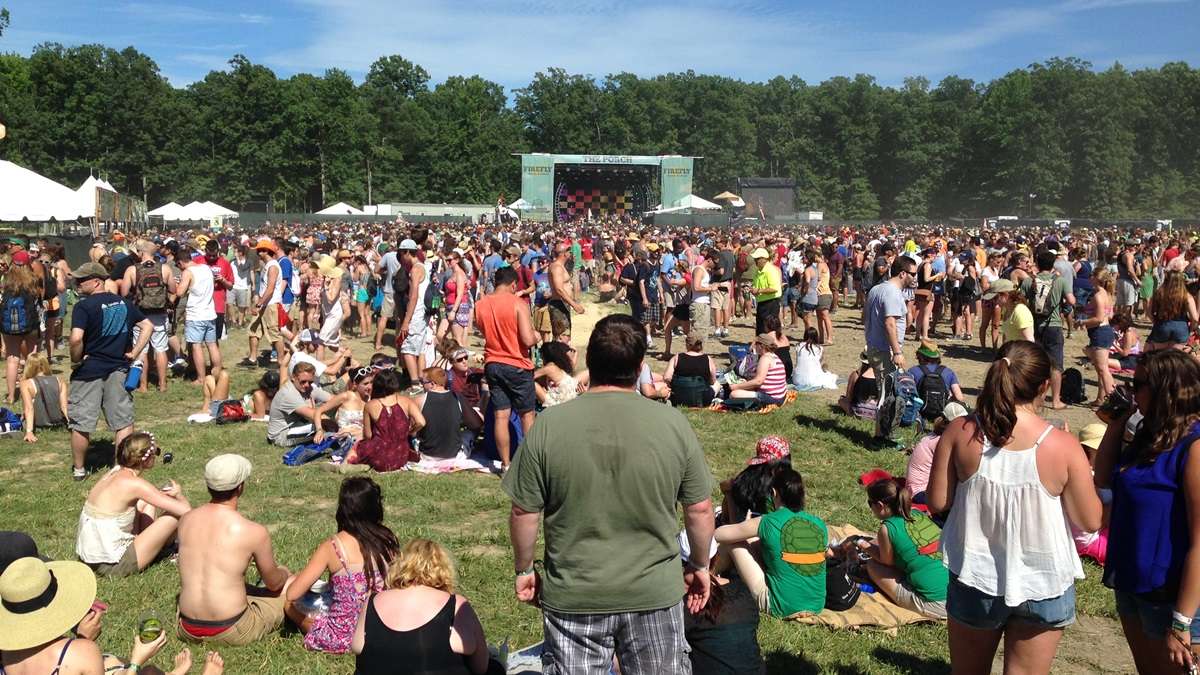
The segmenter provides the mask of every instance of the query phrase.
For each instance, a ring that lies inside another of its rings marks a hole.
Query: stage
[[[677,156],[571,155],[533,154],[520,154],[522,162],[522,198],[529,206],[521,211],[524,219],[545,222],[568,222],[581,218],[597,219],[611,217],[638,216],[661,205],[672,205],[691,194],[694,158]]]

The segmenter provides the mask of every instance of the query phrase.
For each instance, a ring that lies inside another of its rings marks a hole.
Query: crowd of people
[[[1101,564],[1139,673],[1177,672],[1194,662],[1193,637],[1200,638],[1200,549],[1193,545],[1200,464],[1189,451],[1200,439],[1200,367],[1194,349],[1200,313],[1200,242],[1186,233],[1042,229],[965,231],[933,227],[668,229],[615,219],[561,224],[267,226],[260,231],[113,233],[73,267],[52,243],[14,238],[0,248],[4,277],[0,304],[9,404],[20,409],[28,443],[45,427],[69,429],[74,480],[92,477],[86,458],[102,413],[115,441],[111,468],[94,479],[78,517],[76,561],[46,562],[15,532],[0,583],[2,630],[0,673],[142,668],[166,639],[137,643],[127,661],[100,654],[96,576],[130,576],[167,557],[177,561],[180,584],[176,635],[192,644],[244,646],[294,623],[307,649],[355,656],[357,672],[489,672],[502,667],[489,657],[484,627],[458,588],[452,553],[430,540],[399,541],[385,523],[381,486],[366,474],[342,479],[333,534],[296,574],[276,560],[270,531],[239,513],[252,465],[239,454],[217,454],[204,465],[208,501],[194,506],[175,481],[157,487],[141,476],[161,458],[154,436],[136,427],[133,392],[192,378],[199,386],[198,416],[219,419],[233,411],[264,421],[265,441],[282,449],[338,441],[333,471],[386,473],[419,464],[487,458],[510,501],[515,598],[542,608],[544,672],[573,673],[760,672],[764,664],[755,636],[760,614],[783,617],[841,607],[833,584],[848,569],[896,605],[947,624],[954,671],[988,673],[1001,638],[1009,672],[1050,672],[1063,628],[1073,623],[1081,555]],[[845,414],[873,419],[877,438],[891,439],[898,419],[887,411],[910,381],[925,431],[912,446],[905,476],[867,474],[862,497],[879,524],[872,535],[837,541],[816,511],[784,437],[764,437],[739,473],[716,481],[682,407],[752,408],[786,404],[793,392],[841,389]],[[1101,424],[1074,435],[1049,413],[1077,400],[1075,364],[1091,366]],[[825,351],[836,343],[864,344],[857,369],[831,373]],[[982,382],[966,382],[944,355],[951,349],[990,362]],[[611,305],[588,332],[571,330],[586,304]],[[253,390],[231,395],[231,370],[259,370]],[[55,375],[65,314],[70,377]],[[228,340],[245,330],[247,358],[233,365]],[[1087,347],[1072,355],[1065,346],[1073,330],[1087,330]],[[309,602],[324,576],[332,590],[321,609]],[[832,317],[848,313],[862,332],[835,330]],[[220,673],[223,658],[211,651],[204,672]],[[192,657],[185,649],[172,672],[187,672]],[[244,583],[252,563],[261,582]],[[749,328],[740,345],[729,332]]]

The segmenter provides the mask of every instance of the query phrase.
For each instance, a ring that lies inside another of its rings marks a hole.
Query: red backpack
[[[245,410],[241,401],[235,400],[227,400],[222,402],[218,405],[217,414],[214,421],[218,424],[224,424],[242,422],[249,420],[249,416]]]

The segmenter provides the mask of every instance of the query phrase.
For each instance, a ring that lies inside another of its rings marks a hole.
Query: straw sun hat
[[[83,618],[95,600],[97,583],[93,571],[83,563],[72,561],[59,561],[45,562],[33,556],[15,560],[0,578],[0,625],[6,628],[0,632],[0,651],[11,651],[32,648],[49,642],[63,635]]]

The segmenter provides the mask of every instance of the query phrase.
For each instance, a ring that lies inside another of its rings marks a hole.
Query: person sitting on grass
[[[672,404],[677,406],[690,404],[679,397],[688,391],[679,387],[686,382],[682,378],[694,378],[687,382],[694,383],[702,382],[705,386],[695,389],[699,394],[699,404],[706,407],[710,404],[716,393],[716,365],[712,358],[704,352],[704,334],[700,331],[694,330],[689,332],[685,338],[685,350],[671,357],[663,376],[664,382],[670,387]]]
[[[252,415],[259,418],[268,416],[273,399],[280,389],[281,378],[278,370],[267,370],[262,374],[255,389],[250,392],[252,403]]]
[[[784,365],[775,352],[775,336],[771,333],[761,333],[755,340],[752,347],[757,358],[757,365],[754,377],[728,386],[728,398],[741,399],[756,399],[763,405],[783,403],[788,383]]]
[[[320,442],[323,435],[322,423],[324,419],[318,415],[319,407],[330,399],[330,393],[315,387],[316,369],[310,362],[300,362],[293,367],[291,380],[282,385],[271,401],[267,431],[268,441],[280,447],[290,447],[309,442]]]
[[[912,503],[924,504],[935,450],[942,434],[949,423],[968,414],[966,409],[960,402],[950,402],[944,407],[942,415],[935,419],[930,432],[923,437],[911,449],[905,475],[906,485],[912,496]]]
[[[291,575],[288,569],[276,562],[268,528],[241,515],[237,508],[253,466],[247,459],[237,454],[223,454],[212,458],[205,466],[204,477],[210,497],[210,503],[192,509],[180,519],[178,533],[178,563],[181,588],[178,597],[177,637],[190,642],[207,642],[232,645],[246,645],[261,639],[278,629],[283,622],[285,599]],[[249,587],[245,582],[247,568],[253,562],[264,587]]]
[[[39,429],[65,427],[67,420],[66,414],[68,394],[67,384],[61,377],[55,376],[45,355],[41,352],[34,352],[26,360],[20,385],[24,425],[24,440],[31,443],[38,441],[35,431]]]
[[[387,590],[367,598],[355,627],[351,648],[356,655],[355,672],[360,675],[391,675],[400,666],[411,672],[481,675],[489,671],[489,656],[483,628],[469,600],[456,594],[457,574],[446,548],[428,539],[413,539],[406,544],[387,571]]]
[[[821,343],[819,333],[816,327],[811,326],[805,330],[804,341],[796,347],[794,367],[789,375],[789,380],[799,391],[809,391],[821,389],[837,389],[837,375],[825,370],[823,347]]]
[[[372,395],[374,379],[378,369],[373,366],[362,366],[350,370],[350,385],[345,392],[334,395],[318,409],[317,416],[323,420],[328,413],[336,411],[335,417],[336,433],[352,437],[357,441],[363,439],[363,419],[365,407]]]
[[[1137,329],[1133,324],[1131,319],[1123,314],[1115,314],[1108,320],[1116,333],[1116,338],[1110,350],[1110,357],[1108,361],[1110,369],[1119,372],[1131,373],[1135,369],[1138,356],[1142,353],[1142,344]]]
[[[401,470],[409,461],[419,461],[419,455],[411,449],[410,437],[418,433],[426,423],[418,405],[410,398],[400,393],[399,377],[395,370],[381,370],[375,376],[372,389],[372,399],[365,405],[363,420],[363,438],[346,457],[346,464],[364,464],[379,472]]]
[[[367,598],[384,590],[388,567],[399,551],[399,543],[393,532],[384,524],[383,498],[379,485],[369,477],[349,477],[341,483],[335,519],[339,531],[318,546],[303,569],[298,572],[287,593],[286,614],[305,635],[304,644],[307,649],[339,654],[348,653],[358,617]],[[333,601],[329,607],[317,615],[308,615],[296,604],[315,583],[327,573],[333,589]]]
[[[941,377],[951,400],[959,402],[966,402],[956,373],[950,368],[942,364],[942,355],[936,344],[926,339],[916,351],[918,364],[908,370],[908,374],[912,377],[919,392],[922,381],[928,375],[932,373],[938,373]]]
[[[76,552],[79,559],[100,575],[118,577],[130,576],[145,569],[160,556],[167,544],[174,538],[180,518],[192,508],[174,479],[161,489],[142,477],[143,472],[153,467],[161,451],[150,434],[137,431],[122,441],[117,450],[117,465],[99,480],[90,490],[79,517],[77,533]]]
[[[201,411],[216,419],[219,415],[219,409],[222,402],[229,400],[230,378],[228,370],[224,369],[215,377],[211,374],[206,375],[203,381],[203,402]]]
[[[475,410],[463,404],[454,393],[447,389],[447,371],[436,367],[425,369],[420,382],[424,390],[413,399],[421,412],[425,423],[420,432],[419,452],[422,457],[435,460],[452,459],[460,456],[464,449],[472,446],[475,435],[483,429],[483,420]]]
[[[838,406],[845,414],[863,419],[874,420],[878,407],[876,377],[864,351],[860,356],[860,367],[849,374],[845,393],[839,398]]]
[[[574,399],[579,393],[579,386],[574,376],[578,351],[568,344],[557,341],[544,342],[540,349],[543,366],[534,372],[536,394],[539,402],[544,407],[551,407]]]
[[[449,356],[450,365],[447,372],[449,390],[455,393],[463,404],[472,407],[476,413],[481,415],[486,408],[484,396],[487,389],[484,380],[484,369],[470,367],[470,360],[471,354],[466,348],[458,347]]]
[[[99,636],[102,611],[95,608],[97,583],[94,573],[84,564],[72,561],[44,561],[36,557],[22,557],[9,564],[0,578],[0,624],[5,628],[0,634],[0,673],[7,675],[79,674],[94,675],[111,672],[152,672],[146,666],[167,642],[165,631],[148,644],[135,637],[128,664],[102,653],[95,640]],[[175,667],[167,675],[185,675],[192,666],[191,653],[185,648],[175,658]],[[223,671],[223,660],[210,654],[202,675],[220,675]]]
[[[946,619],[946,596],[950,576],[940,560],[940,529],[926,514],[912,508],[911,493],[893,477],[876,481],[867,486],[868,506],[881,523],[873,545],[858,539],[857,546],[870,554],[867,571],[874,585],[897,605],[930,618]]]
[[[826,547],[829,539],[826,525],[821,519],[805,511],[805,487],[801,475],[789,466],[778,466],[772,474],[770,512],[761,516],[746,515],[746,519],[717,528],[715,538],[719,545],[717,561],[712,565],[716,574],[733,566],[756,600],[759,610],[781,618],[801,612],[819,612],[824,608],[826,596]]]
[[[290,368],[293,373],[300,363],[309,363],[314,367],[319,387],[328,387],[343,375],[345,369],[360,365],[353,358],[349,348],[345,345],[336,350],[325,351],[320,336],[311,330],[305,329],[300,332],[292,346]]]

